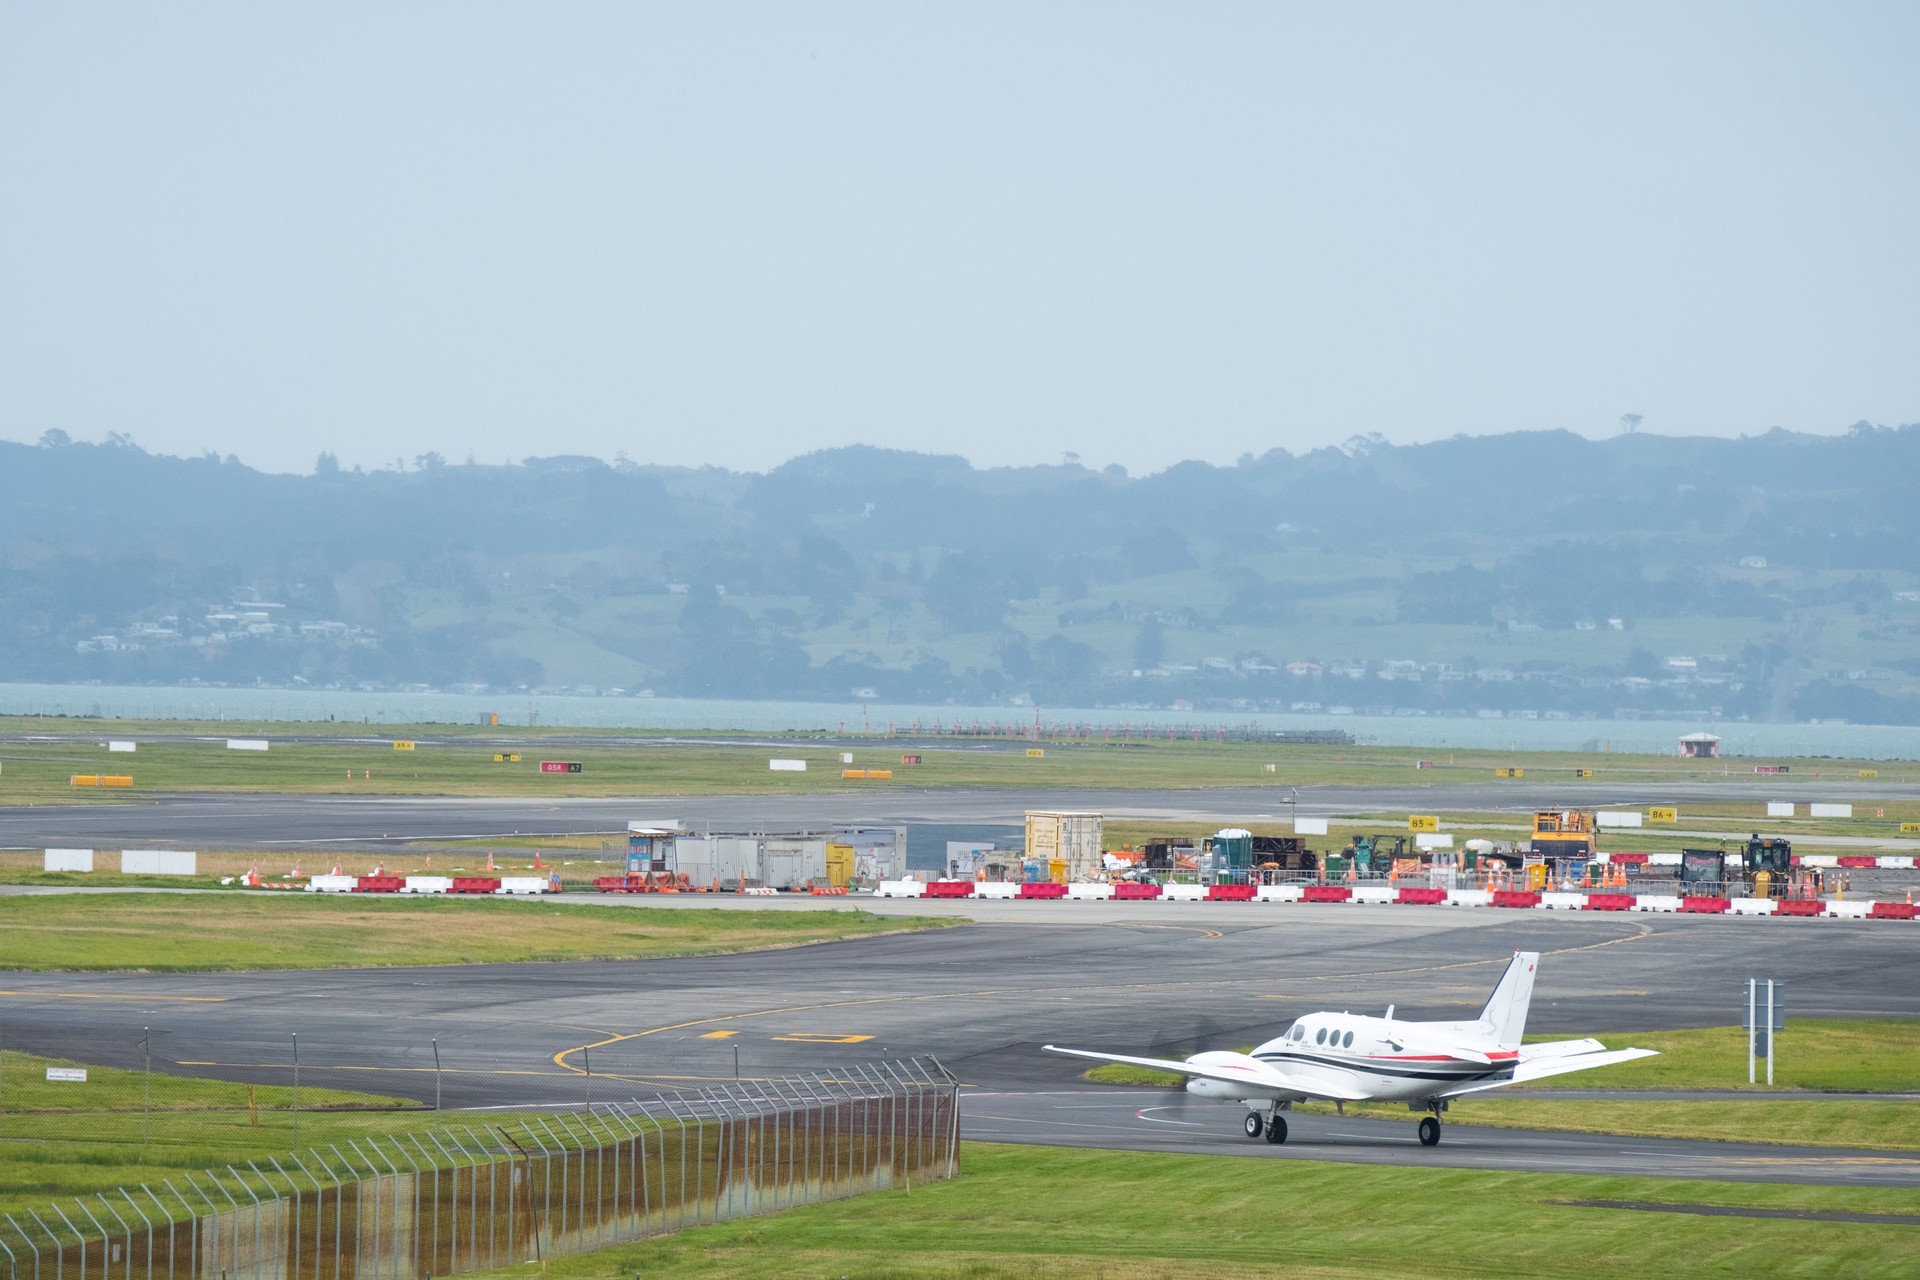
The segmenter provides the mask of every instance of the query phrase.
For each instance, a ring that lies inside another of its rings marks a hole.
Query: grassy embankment
[[[1105,1280],[1217,1280],[1224,1278],[1695,1275],[1901,1275],[1920,1257],[1920,1226],[1700,1216],[1580,1206],[1569,1202],[1598,1200],[1883,1214],[1920,1212],[1920,1193],[1912,1191],[1570,1176],[965,1144],[959,1179],[715,1226],[548,1263],[555,1280],[596,1280],[670,1274],[729,1280],[799,1277],[885,1277],[957,1280],[961,1277],[1101,1277]]]
[[[1602,1039],[1612,1047],[1631,1045],[1659,1050],[1661,1056],[1545,1080],[1538,1089],[1685,1090],[1728,1090],[1726,1100],[1568,1100],[1498,1093],[1455,1101],[1448,1113],[1449,1123],[1495,1127],[1904,1150],[1920,1149],[1920,1101],[1897,1099],[1803,1099],[1770,1097],[1766,1086],[1746,1085],[1746,1037],[1741,1029],[1724,1027],[1606,1035]],[[1920,1020],[1790,1020],[1776,1043],[1775,1089],[1873,1093],[1920,1093]],[[1102,1083],[1173,1088],[1184,1082],[1175,1074],[1111,1063],[1085,1072],[1085,1078]],[[1402,1106],[1349,1106],[1348,1112],[1406,1120],[1411,1114]],[[1330,1110],[1332,1104],[1313,1104],[1313,1109]],[[1568,1036],[1529,1036],[1530,1041]]]
[[[635,959],[734,952],[845,939],[945,925],[944,919],[886,918],[847,908],[786,911],[619,909],[536,900],[229,895],[218,898],[126,895],[0,897],[0,970],[80,970],[219,971]]]

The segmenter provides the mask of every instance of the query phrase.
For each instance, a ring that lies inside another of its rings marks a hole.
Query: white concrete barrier
[[[1392,903],[1397,895],[1397,889],[1384,886],[1358,886],[1353,891],[1349,901],[1355,903],[1387,904]]]
[[[1825,868],[1838,867],[1838,855],[1810,855],[1800,855],[1799,861],[1802,866]]]
[[[357,877],[342,875],[315,875],[310,878],[307,888],[307,892],[326,893],[353,893],[357,886]]]
[[[1195,884],[1170,883],[1163,886],[1161,901],[1185,901],[1196,902],[1203,901],[1205,897],[1205,887]]]
[[[1873,902],[1864,900],[1836,901],[1828,903],[1827,916],[1831,918],[1864,919],[1868,918]]]
[[[974,896],[985,899],[1017,899],[1020,885],[1014,882],[977,882]]]
[[[1303,895],[1303,886],[1298,884],[1258,885],[1254,898],[1255,902],[1299,902]]]
[[[1111,884],[1099,883],[1069,883],[1067,887],[1066,899],[1071,900],[1105,900],[1113,898],[1113,890]]]
[[[1457,889],[1449,891],[1445,905],[1485,907],[1490,905],[1492,898],[1492,892],[1487,890],[1464,890]]]
[[[543,877],[502,877],[500,887],[493,892],[497,895],[506,896],[530,896],[546,893],[550,887],[550,881]]]
[[[1540,909],[1557,910],[1580,910],[1585,907],[1586,893],[1570,892],[1544,892],[1538,905]]]
[[[1731,899],[1729,914],[1746,915],[1771,915],[1777,912],[1777,902],[1769,898],[1754,898],[1743,897]]]
[[[401,892],[409,894],[444,894],[450,891],[452,882],[450,877],[429,876],[406,876]]]
[[[1876,860],[1876,866],[1883,869],[1911,869],[1920,864],[1914,858],[1907,856],[1878,856]]]
[[[1642,912],[1678,912],[1682,900],[1676,895],[1640,895],[1636,896],[1634,910]]]
[[[874,892],[875,897],[896,898],[918,898],[924,895],[925,887],[923,882],[911,879],[902,880],[881,880]]]

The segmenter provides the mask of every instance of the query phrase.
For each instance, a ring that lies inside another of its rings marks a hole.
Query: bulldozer
[[[1783,837],[1763,837],[1756,833],[1750,836],[1743,854],[1744,871],[1750,896],[1779,898],[1787,896],[1791,880],[1792,853],[1790,841]]]

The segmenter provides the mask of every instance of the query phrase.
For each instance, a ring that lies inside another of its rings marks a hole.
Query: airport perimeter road
[[[1114,818],[1210,823],[1266,822],[1351,813],[1528,811],[1573,803],[1600,807],[1808,797],[1857,803],[1920,800],[1920,784],[1729,778],[1715,781],[1655,782],[1484,782],[1407,786],[1267,786],[1190,789],[1090,789],[930,788],[817,794],[604,798],[355,797],[272,794],[177,794],[124,803],[0,807],[0,848],[101,847],[146,843],[205,848],[254,848],[624,831],[629,821],[679,821],[690,829],[725,831],[817,829],[846,824],[1018,824],[1028,809],[1097,811]]]
[[[1090,1098],[1077,1061],[1039,1052],[1043,1043],[1176,1055],[1266,1039],[1303,1012],[1325,1008],[1379,1011],[1390,1001],[1409,1019],[1472,1016],[1515,948],[1544,952],[1529,1029],[1579,1035],[1734,1022],[1747,975],[1786,979],[1790,1016],[1920,1016],[1920,928],[1906,923],[1584,915],[1447,908],[1125,903],[882,903],[860,904],[894,914],[961,908],[983,920],[970,927],[755,954],[638,962],[240,974],[0,974],[0,1033],[12,1048],[131,1066],[149,1026],[157,1055],[187,1074],[290,1083],[290,1034],[298,1033],[304,1083],[431,1098],[436,1039],[447,1106],[556,1106],[711,1083],[741,1075],[781,1074],[914,1054],[935,1054],[968,1084],[967,1131],[975,1136],[1079,1141],[1118,1148],[1163,1149],[1173,1131],[1194,1149],[1245,1152],[1233,1107],[1200,1105],[1141,1121],[1139,1097]],[[1665,1144],[1610,1139],[1607,1167],[1625,1173],[1797,1181],[1819,1160],[1826,1180],[1920,1184],[1920,1159],[1854,1152],[1843,1160],[1770,1148],[1764,1161],[1720,1144],[1691,1144],[1682,1163]],[[1437,1156],[1409,1141],[1411,1122],[1354,1145],[1319,1145],[1357,1122],[1303,1121],[1300,1145],[1285,1154],[1427,1162],[1472,1156],[1488,1167],[1558,1168],[1590,1159],[1589,1140],[1456,1128]],[[1765,1125],[1766,1098],[1754,1097],[1755,1125]],[[1157,1105],[1185,1106],[1184,1095],[1158,1095]]]

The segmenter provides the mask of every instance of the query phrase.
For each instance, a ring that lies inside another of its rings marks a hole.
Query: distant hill
[[[231,459],[154,456],[128,444],[0,444],[0,679],[611,688],[713,696],[843,698],[862,687],[888,698],[1091,705],[1390,709],[1436,713],[1645,714],[1920,721],[1920,569],[1920,428],[1859,425],[1834,438],[1775,431],[1742,440],[1525,433],[1396,447],[1374,438],[1294,456],[1278,449],[1227,468],[1189,462],[1143,478],[1071,465],[977,470],[960,458],[862,447],[808,453],[764,474],[634,466],[575,456],[365,472],[323,464],[310,477],[259,473]]]

